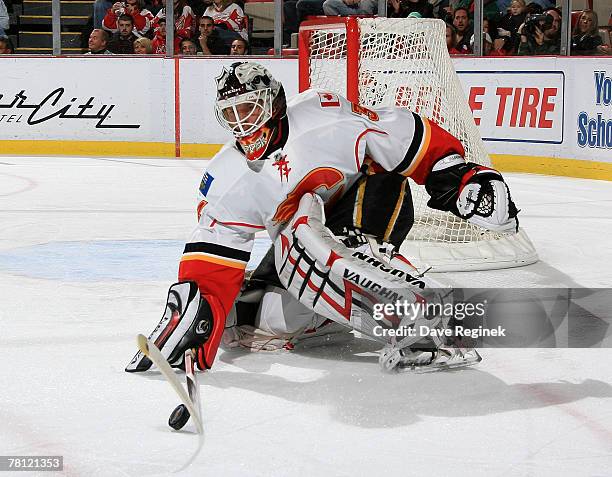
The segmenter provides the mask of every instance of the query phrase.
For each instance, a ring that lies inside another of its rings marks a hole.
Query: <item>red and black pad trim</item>
[[[287,256],[280,270],[289,262],[294,267],[288,282],[288,287],[292,282],[296,272],[304,279],[299,292],[299,297],[301,297],[307,286],[315,293],[312,305],[314,307],[319,299],[323,299],[340,314],[350,321],[350,317],[351,305],[354,304],[371,315],[373,314],[373,309],[361,300],[355,297],[360,296],[374,304],[376,300],[358,286],[344,280],[344,288],[333,282],[329,276],[330,270],[324,271],[317,268],[315,260],[309,256],[307,252],[294,235],[292,244],[290,250],[297,252],[297,258],[291,256],[291,251]],[[326,286],[338,296],[344,298],[345,303],[342,305],[333,299],[329,294],[325,292]],[[311,278],[313,275],[317,276],[321,279],[321,283],[318,287]]]

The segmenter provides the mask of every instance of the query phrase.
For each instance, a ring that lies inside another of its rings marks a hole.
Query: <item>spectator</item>
[[[152,41],[152,49],[154,54],[166,54],[166,21],[165,17],[159,17],[155,23],[156,25],[154,29],[155,33],[154,39]]]
[[[438,18],[443,20],[447,23],[452,23],[452,7],[450,4],[450,0],[435,0],[431,2],[433,6],[434,18]],[[388,12],[390,15],[390,9],[388,5]]]
[[[515,54],[518,49],[520,41],[520,36],[518,32],[519,27],[524,23],[526,16],[526,5],[525,0],[512,0],[509,11],[501,20],[497,30],[499,38],[496,39],[494,43],[495,50],[502,50],[507,54]]]
[[[5,32],[9,29],[10,25],[8,11],[6,6],[3,0],[0,0],[0,36],[5,36]]]
[[[133,44],[134,52],[136,54],[153,54],[153,48],[152,43],[150,39],[145,37],[140,37],[135,40]]]
[[[491,37],[489,33],[483,30],[483,45],[482,56],[487,56],[491,55],[493,48],[493,42]],[[473,50],[475,38],[472,34],[470,41],[470,48]],[[496,54],[495,56],[503,56],[505,55],[500,55]]]
[[[539,4],[533,3],[528,3],[526,8],[526,12],[527,16],[532,15],[544,13],[542,8]]]
[[[300,24],[306,17],[311,15],[315,16],[324,14],[323,7],[324,0],[285,0],[283,3],[283,12],[284,18],[283,27],[283,43],[289,44],[291,35],[292,34],[297,32]]]
[[[195,30],[195,16],[190,6],[186,4],[186,0],[173,0],[175,22],[174,27],[174,54],[178,53],[181,41],[184,39],[189,39],[193,38]],[[156,16],[153,23],[157,25],[163,17],[165,24],[165,19],[166,15],[165,8],[162,8]],[[164,46],[165,44],[165,30],[168,26],[164,26]]]
[[[499,15],[499,12],[496,0],[483,0],[483,18],[492,19]],[[470,18],[472,17],[475,9],[473,0],[457,0],[455,7],[455,11],[459,8],[464,8],[468,10]]]
[[[133,34],[138,37],[145,36],[150,32],[154,16],[149,10],[144,8],[142,0],[125,0],[125,2],[115,2],[108,11],[102,22],[102,27],[112,33],[118,32],[118,18],[122,15],[126,14],[131,16],[133,20]]]
[[[388,16],[393,17],[406,18],[410,13],[415,12],[419,13],[422,18],[433,18],[433,5],[426,0],[389,0],[388,11]]]
[[[540,20],[538,16],[534,16],[528,17],[524,24],[519,28],[520,40],[518,55],[524,56],[531,55],[558,55],[560,52],[560,31],[561,15],[559,10],[553,8],[548,10],[544,13],[552,18],[545,20]]]
[[[180,51],[181,55],[186,56],[196,56],[197,52],[196,45],[194,41],[190,39],[183,39],[180,43]]]
[[[325,15],[332,16],[368,15],[372,15],[377,12],[378,0],[325,0],[323,4],[323,11]]]
[[[89,51],[86,55],[113,55],[107,48],[109,40],[108,34],[105,30],[101,29],[94,29],[91,33],[89,37],[88,43]]]
[[[204,11],[212,4],[212,0],[187,0],[187,3],[192,9],[197,19],[204,15]],[[237,3],[244,9],[244,1],[238,0]]]
[[[113,2],[109,0],[95,0],[93,6],[94,10],[93,19],[93,23],[94,29],[99,29],[103,28],[103,21],[109,9],[111,9],[113,5]]]
[[[0,55],[4,55],[13,54],[14,52],[14,48],[10,39],[6,36],[0,36]]]
[[[603,41],[599,34],[598,23],[598,17],[595,11],[589,10],[583,10],[572,33],[571,55],[578,55],[585,56],[590,55],[605,54],[609,54],[609,46],[603,44]]]
[[[447,47],[449,54],[454,55],[462,54],[456,49],[457,37],[457,33],[455,27],[450,24],[446,24],[446,41]]]
[[[490,27],[491,24],[495,25],[493,24],[495,23],[491,20],[484,18],[483,21],[483,32],[491,34]]]
[[[248,35],[245,14],[241,7],[232,1],[230,0],[213,0],[213,4],[205,10],[204,15],[207,16],[212,17],[217,27],[238,33],[243,39],[248,40]]]
[[[230,49],[230,55],[245,55],[249,53],[249,43],[245,40],[241,38],[236,38],[232,43]]]
[[[158,14],[161,9],[165,7],[165,0],[143,0],[146,2],[146,6],[149,11],[151,11],[154,16]]]
[[[470,25],[469,14],[468,10],[464,7],[460,7],[455,10],[453,17],[453,26],[455,27],[457,34],[457,42],[455,47],[461,54],[470,53],[471,51],[469,44],[470,39],[473,33]]]
[[[503,16],[507,14],[511,5],[512,0],[497,0],[497,9],[499,13]]]
[[[199,30],[200,34],[198,38],[198,48],[204,56],[213,55],[224,55],[231,54],[226,44],[220,36],[212,18],[208,16],[204,16],[200,18],[199,25]]]
[[[108,45],[108,49],[114,54],[134,54],[134,42],[138,37],[133,32],[134,26],[134,22],[131,16],[123,13],[117,20],[118,31],[114,33]]]

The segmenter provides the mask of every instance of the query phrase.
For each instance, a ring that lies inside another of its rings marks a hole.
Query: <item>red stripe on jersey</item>
[[[359,144],[361,140],[367,133],[371,132],[380,133],[378,134],[388,135],[386,132],[374,129],[368,128],[359,135],[356,140],[354,149],[355,153],[355,157],[357,169],[358,172],[360,170],[361,166],[359,159]]]
[[[237,222],[226,222],[218,221],[220,224],[228,226],[238,226],[251,228],[260,229],[265,229],[265,226],[256,225],[252,224]]]

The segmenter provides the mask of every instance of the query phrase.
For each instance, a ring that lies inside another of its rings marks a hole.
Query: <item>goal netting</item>
[[[405,108],[429,118],[461,140],[466,151],[466,160],[484,165],[492,164],[473,119],[446,47],[444,22],[436,19],[327,17],[319,20],[304,22],[300,28],[300,91],[310,88],[321,88],[342,94],[350,100],[366,106],[376,107],[393,105]],[[537,262],[536,250],[523,230],[512,234],[495,234],[448,213],[442,212],[427,207],[428,195],[423,188],[410,181],[415,210],[415,224],[402,248],[403,253],[421,267],[432,267],[432,271],[453,271],[507,268]]]

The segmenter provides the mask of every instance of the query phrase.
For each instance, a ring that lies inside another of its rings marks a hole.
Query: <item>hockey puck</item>
[[[176,430],[182,429],[188,421],[190,417],[190,414],[187,408],[184,404],[179,404],[174,410],[171,414],[168,421],[169,426]]]

